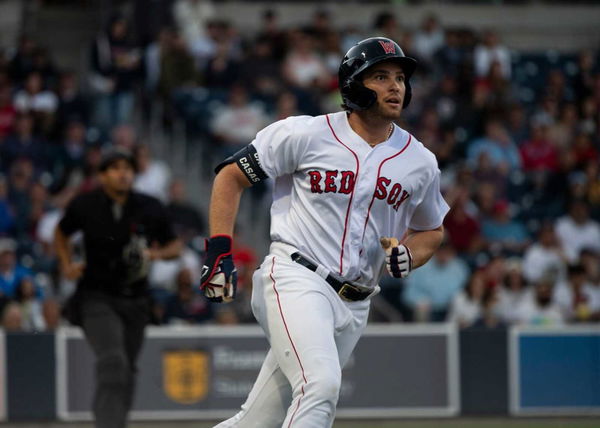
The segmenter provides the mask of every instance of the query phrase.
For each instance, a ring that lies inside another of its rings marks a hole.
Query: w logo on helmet
[[[394,43],[390,41],[384,41],[380,40],[379,42],[383,49],[386,54],[395,54],[396,52]]]

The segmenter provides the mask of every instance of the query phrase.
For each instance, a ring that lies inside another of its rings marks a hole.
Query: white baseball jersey
[[[347,278],[371,287],[376,285],[381,274],[385,255],[380,246],[379,238],[383,236],[402,238],[408,229],[425,230],[439,228],[449,208],[440,193],[440,172],[434,155],[409,133],[395,125],[389,140],[372,148],[351,128],[345,111],[316,117],[298,116],[279,121],[260,131],[253,142],[262,168],[269,177],[275,180],[271,213],[271,237],[274,242],[283,242],[294,246],[303,254]]]

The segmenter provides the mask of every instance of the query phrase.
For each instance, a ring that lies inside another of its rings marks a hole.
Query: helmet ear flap
[[[361,110],[365,110],[371,107],[377,101],[377,94],[372,90],[365,87],[361,82],[354,79],[348,79],[342,90],[342,94],[345,102],[351,109],[360,111]]]

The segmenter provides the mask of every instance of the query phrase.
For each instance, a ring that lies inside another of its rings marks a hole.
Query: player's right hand
[[[230,236],[226,235],[215,235],[206,241],[206,259],[202,270],[201,287],[206,297],[213,302],[229,302],[233,300],[235,296],[237,281],[237,271],[233,263],[231,248],[232,246],[232,240]]]
[[[407,277],[412,269],[412,256],[410,250],[407,246],[400,244],[397,238],[391,237],[392,238],[382,237],[380,241],[382,247],[386,253],[386,267],[390,275],[396,278],[403,278]]]
[[[62,272],[64,277],[70,280],[74,281],[79,279],[83,274],[85,268],[85,264],[81,263],[71,263],[63,267]]]

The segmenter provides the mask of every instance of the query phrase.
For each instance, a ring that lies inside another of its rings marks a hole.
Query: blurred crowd
[[[340,109],[341,100],[337,88],[337,69],[345,51],[364,37],[382,35],[398,41],[408,55],[417,58],[420,65],[412,80],[413,99],[400,124],[436,154],[443,176],[442,190],[451,208],[445,222],[447,239],[433,259],[402,282],[385,277],[373,311],[373,319],[401,319],[408,322],[454,321],[463,326],[499,327],[515,323],[552,325],[600,321],[600,64],[597,52],[518,52],[505,45],[493,29],[479,32],[467,27],[445,27],[436,15],[427,15],[417,27],[407,26],[391,12],[380,13],[369,27],[339,27],[327,9],[318,9],[304,26],[283,27],[275,10],[263,11],[253,32],[243,33],[230,22],[218,18],[211,1],[175,0],[157,24],[143,26],[144,14],[137,14],[136,25],[128,14],[115,13],[90,44],[85,72],[64,69],[41,42],[23,34],[15,45],[0,50],[0,301],[3,327],[8,330],[47,330],[61,325],[60,306],[76,286],[59,276],[52,244],[53,232],[64,208],[75,194],[97,187],[96,170],[103,149],[116,145],[134,151],[139,169],[134,188],[160,198],[169,208],[178,234],[188,245],[180,260],[155,262],[150,275],[156,323],[179,324],[208,322],[228,324],[252,322],[249,304],[251,274],[259,259],[255,249],[236,238],[234,255],[240,278],[238,299],[231,305],[212,306],[198,292],[202,239],[206,233],[205,214],[187,201],[186,185],[164,162],[153,157],[141,131],[156,116],[167,134],[182,123],[187,138],[200,143],[208,178],[211,164],[249,143],[257,132],[271,122],[296,114],[319,114]],[[256,192],[254,198],[265,198],[265,192]]]

